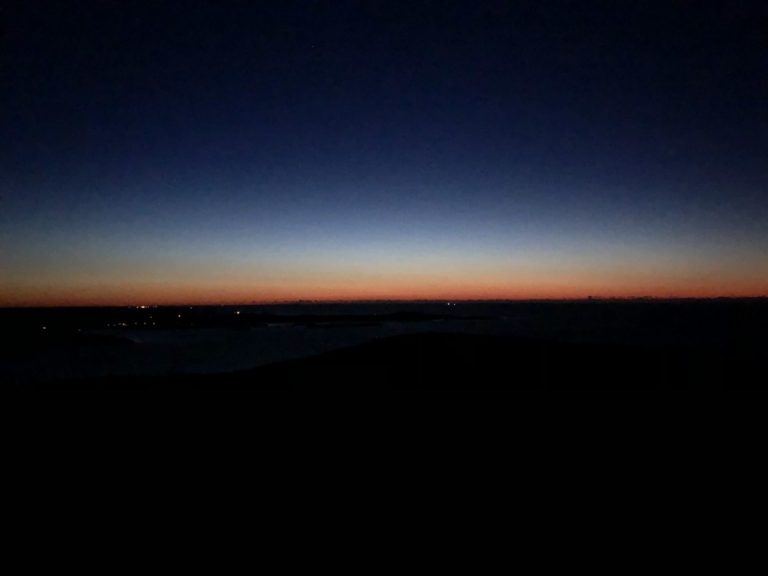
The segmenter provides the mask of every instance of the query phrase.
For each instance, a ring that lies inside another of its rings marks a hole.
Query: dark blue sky
[[[203,302],[292,298],[445,297],[544,297],[604,295],[765,294],[768,289],[768,7],[762,2],[91,2],[24,2],[7,3],[3,11],[0,178],[0,304],[46,303]]]

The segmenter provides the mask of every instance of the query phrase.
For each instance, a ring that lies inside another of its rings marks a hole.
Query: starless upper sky
[[[40,2],[3,2],[0,76],[0,305],[115,304],[244,302],[284,299],[431,298],[547,298],[595,296],[768,295],[768,4],[763,2],[423,1],[210,1]]]

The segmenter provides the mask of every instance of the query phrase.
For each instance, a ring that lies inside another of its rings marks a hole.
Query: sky
[[[206,304],[300,300],[768,296],[768,4],[761,2],[609,2],[577,1],[493,2],[200,1],[46,2],[28,0],[3,2],[0,76],[0,306]]]

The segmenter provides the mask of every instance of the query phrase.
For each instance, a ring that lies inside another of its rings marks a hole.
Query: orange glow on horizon
[[[704,298],[727,297],[768,297],[768,285],[756,283],[732,284],[726,289],[704,283],[687,285],[672,283],[636,283],[605,285],[587,282],[561,282],[548,284],[491,282],[486,279],[463,285],[449,282],[426,282],[416,283],[406,281],[381,283],[350,282],[346,283],[330,282],[297,286],[279,285],[259,286],[235,284],[225,285],[194,285],[167,283],[142,283],[99,286],[79,286],[15,289],[0,289],[0,307],[109,306],[170,305],[238,305],[307,301],[327,302],[388,300],[393,301],[428,300],[438,301],[503,300],[565,300],[593,298]]]

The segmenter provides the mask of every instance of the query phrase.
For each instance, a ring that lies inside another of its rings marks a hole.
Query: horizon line
[[[763,295],[733,296],[724,295],[718,296],[592,296],[553,298],[497,298],[461,299],[429,298],[416,299],[398,298],[361,299],[295,299],[242,302],[201,303],[191,302],[152,304],[69,304],[0,305],[0,309],[78,308],[131,308],[135,309],[169,307],[233,307],[326,304],[381,304],[385,303],[422,304],[471,304],[494,303],[598,302],[612,301],[693,301],[730,300],[755,300],[768,299],[768,293]]]

